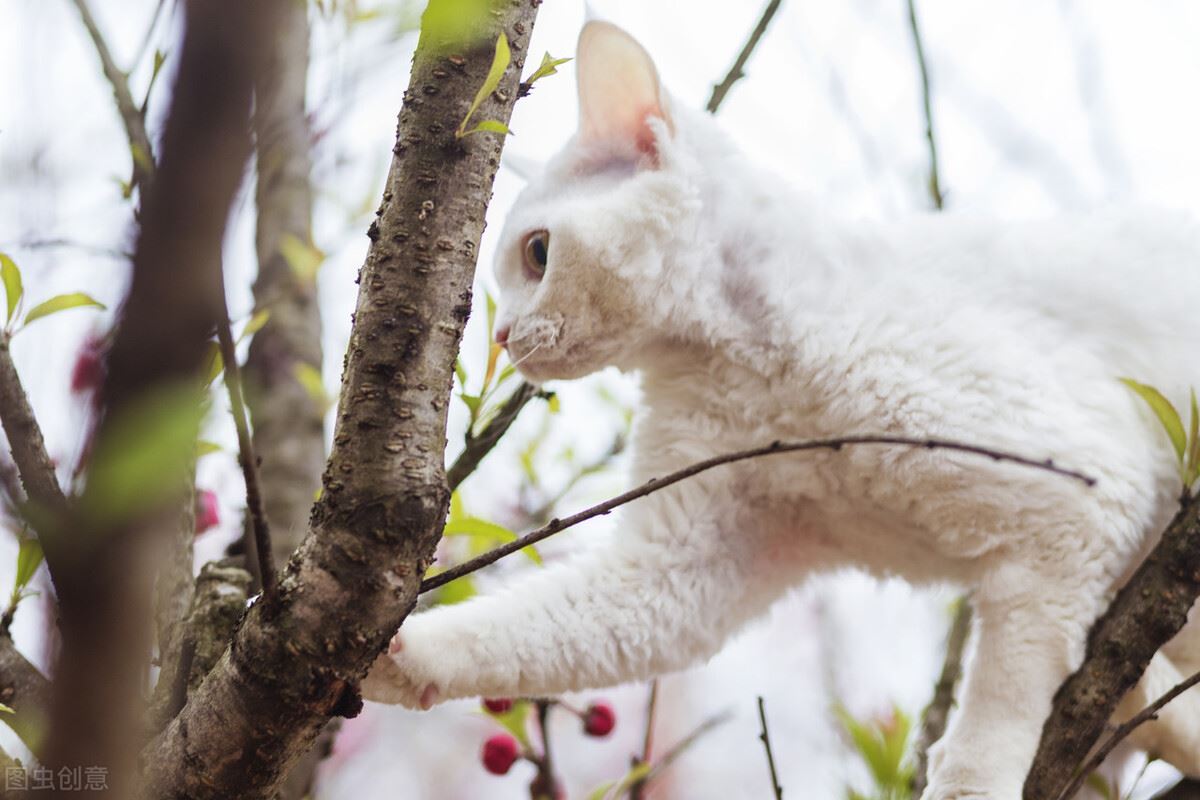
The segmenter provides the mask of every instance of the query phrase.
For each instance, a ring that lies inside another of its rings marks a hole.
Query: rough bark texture
[[[194,467],[188,471],[183,489],[183,498],[175,525],[164,542],[155,588],[155,608],[160,671],[153,695],[151,719],[155,730],[160,730],[167,720],[157,711],[170,705],[172,692],[179,680],[183,642],[187,628],[186,622],[194,595],[193,566],[193,546],[195,535],[195,499],[194,480]]]
[[[453,135],[489,69],[498,32],[505,31],[515,55],[496,92],[481,105],[478,119],[508,120],[537,6],[536,0],[522,0],[496,6],[479,41],[469,46],[436,40],[423,28],[400,118],[394,157],[360,282],[358,305],[345,368],[333,450],[323,478],[323,493],[312,514],[310,533],[284,572],[277,598],[253,605],[224,655],[171,725],[144,753],[148,795],[174,798],[267,797],[331,715],[354,715],[361,705],[356,686],[416,601],[420,579],[440,535],[448,503],[443,461],[446,416],[454,361],[470,306],[472,277],[487,204],[503,141],[490,133],[458,139]]]
[[[34,508],[29,510],[36,516],[40,514],[61,514],[65,509],[66,503],[64,495],[57,481],[54,465],[48,455],[42,434],[13,362],[7,336],[0,336],[0,418],[27,498]]]
[[[17,649],[8,634],[0,634],[0,702],[13,709],[13,714],[5,716],[4,722],[16,733],[28,747],[34,750],[46,731],[46,712],[48,708],[51,688],[49,681]]]
[[[1045,800],[1058,797],[1101,734],[1120,700],[1138,681],[1155,652],[1184,626],[1189,611],[1200,590],[1200,500],[1193,498],[1180,510],[1158,544],[1091,630],[1084,664],[1062,685],[1055,697],[1052,712],[1043,729],[1041,743],[1023,790],[1026,800]]]
[[[107,505],[103,480],[108,456],[126,451],[131,442],[119,427],[146,419],[147,403],[171,390],[198,409],[202,397],[198,381],[220,305],[220,259],[226,221],[250,149],[247,129],[256,44],[269,29],[274,0],[249,4],[228,0],[195,0],[188,4],[185,34],[156,179],[145,195],[131,284],[108,363],[108,375],[102,395],[105,407],[86,489],[69,524],[58,526],[41,540],[54,568],[64,649],[57,670],[45,762],[50,768],[102,765],[108,769],[108,797],[131,797],[135,768],[134,733],[141,729],[141,694],[149,642],[150,540],[177,522],[178,496],[166,497],[152,507],[104,515],[84,512]],[[192,450],[177,455],[181,466]],[[192,394],[178,394],[186,385]]]
[[[305,106],[309,37],[306,3],[287,3],[278,29],[265,46],[268,63],[256,86],[254,123],[257,159],[257,223],[256,244],[259,269],[254,287],[255,309],[270,311],[267,323],[252,339],[243,374],[247,401],[253,423],[253,447],[259,457],[266,515],[271,524],[273,559],[281,567],[302,539],[325,461],[323,410],[296,378],[296,366],[303,363],[319,371],[322,363],[321,322],[315,282],[297,275],[283,255],[282,241],[289,236],[307,244],[311,239],[312,204],[310,135]]]

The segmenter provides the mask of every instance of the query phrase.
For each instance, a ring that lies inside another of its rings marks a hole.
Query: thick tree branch
[[[480,106],[480,118],[508,121],[538,3],[524,2],[497,6],[481,23],[481,35],[471,44],[435,39],[438,34],[424,26],[399,122],[392,166],[360,279],[359,296],[346,364],[332,451],[306,539],[281,576],[278,595],[252,605],[228,649],[165,732],[144,752],[148,795],[198,798],[267,797],[331,715],[354,715],[361,705],[356,686],[415,603],[421,577],[439,538],[448,505],[444,463],[445,425],[454,361],[470,309],[472,279],[486,208],[503,141],[490,133],[459,139],[454,134],[489,70],[499,32],[505,32],[515,57],[496,91]],[[444,0],[433,0],[426,15],[447,11]]]
[[[128,83],[128,75],[117,66],[105,39],[92,15],[86,0],[72,0],[78,10],[99,57],[106,78],[112,88],[117,108],[126,132],[132,154],[134,183],[145,189],[153,178],[155,160],[154,151],[145,126],[145,121],[141,108],[133,99]]]
[[[701,461],[660,478],[654,478],[639,486],[601,503],[562,519],[553,519],[546,525],[503,545],[426,579],[421,583],[420,592],[425,593],[496,562],[500,559],[589,519],[607,514],[618,507],[716,467],[749,459],[781,454],[819,450],[840,450],[846,447],[866,445],[887,445],[956,451],[1042,470],[1080,481],[1091,487],[1095,480],[1079,472],[1057,466],[1050,460],[1037,460],[998,450],[953,441],[893,436],[873,436],[865,435],[787,443],[775,442],[766,446],[726,454]]]
[[[1084,663],[1060,688],[1054,699],[1052,711],[1044,726],[1041,743],[1023,789],[1026,800],[1041,800],[1058,797],[1101,734],[1120,700],[1137,683],[1155,653],[1182,628],[1200,589],[1200,499],[1193,497],[1184,503],[1156,546],[1090,631]]]
[[[933,697],[922,715],[920,730],[915,747],[916,762],[913,775],[912,799],[919,800],[927,784],[928,750],[945,732],[954,698],[955,689],[962,672],[962,663],[966,644],[969,637],[972,615],[971,605],[966,597],[960,597],[955,603],[953,619],[947,641],[943,666],[934,688]]]
[[[35,517],[45,514],[61,518],[67,507],[66,498],[58,482],[54,466],[46,450],[43,436],[12,359],[9,339],[0,335],[0,417],[21,481]]]
[[[1181,694],[1200,682],[1200,671],[1173,687],[1121,725],[1098,747],[1090,758],[1077,770],[1073,779],[1059,795],[1058,800],[1070,800],[1082,786],[1088,775],[1098,768],[1112,751],[1140,725],[1157,718],[1157,712]]]
[[[745,75],[744,70],[745,66],[757,45],[769,26],[772,19],[781,4],[781,0],[769,0],[758,22],[734,62],[729,71],[721,82],[715,85],[706,108],[709,113],[715,113],[734,84]]]

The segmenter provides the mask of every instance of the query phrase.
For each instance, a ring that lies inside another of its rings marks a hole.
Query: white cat
[[[366,698],[418,707],[465,696],[541,696],[643,679],[705,661],[735,632],[814,571],[850,565],[919,582],[948,581],[972,589],[978,642],[950,729],[933,754],[926,800],[1018,798],[1056,688],[1081,661],[1088,628],[1173,515],[1180,489],[1170,447],[1158,424],[1117,376],[1144,380],[1182,404],[1188,385],[1200,385],[1200,229],[1157,212],[1022,224],[927,215],[884,225],[841,218],[780,186],[775,176],[742,160],[711,117],[670,102],[645,51],[623,31],[606,23],[587,24],[576,57],[582,115],[578,134],[524,192],[506,221],[496,266],[504,310],[499,335],[530,381],[580,377],[608,365],[641,372],[644,401],[633,443],[634,484],[717,454],[772,442],[871,433],[956,439],[1068,464],[1099,479],[1095,488],[1045,472],[953,452],[873,446],[765,458],[716,469],[622,508],[610,548],[530,576],[508,591],[411,617],[363,685]],[[1200,700],[1186,694],[1141,733],[1141,741],[1192,775],[1200,775]],[[1126,704],[1129,712],[1200,663],[1190,628],[1163,653]]]

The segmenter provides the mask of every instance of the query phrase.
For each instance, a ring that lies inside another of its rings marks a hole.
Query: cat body
[[[702,662],[784,593],[815,572],[850,566],[919,583],[950,581],[972,591],[978,639],[951,728],[933,753],[927,800],[1018,798],[1055,690],[1082,659],[1088,629],[1173,515],[1180,489],[1172,451],[1158,424],[1118,376],[1154,384],[1182,408],[1189,385],[1200,385],[1200,228],[1157,212],[1125,212],[1040,223],[921,216],[886,224],[838,218],[742,159],[710,117],[669,103],[641,46],[611,24],[589,23],[580,40],[581,131],[525,191],[506,221],[495,267],[502,290],[502,336],[521,371],[532,381],[578,377],[610,364],[642,374],[643,401],[631,446],[634,485],[706,458],[771,442],[872,434],[957,440],[1069,466],[1097,479],[1096,486],[1044,471],[951,451],[876,445],[766,457],[719,467],[621,508],[612,545],[530,576],[509,590],[411,617],[363,685],[367,698],[421,707],[454,697],[547,695],[643,679]],[[1187,773],[1200,774],[1200,703],[1184,696],[1140,736]],[[1133,711],[1190,663],[1189,628],[1155,662],[1122,711]]]

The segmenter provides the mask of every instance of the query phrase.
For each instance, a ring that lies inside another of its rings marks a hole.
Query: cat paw
[[[404,706],[411,709],[427,710],[443,699],[444,691],[433,676],[435,661],[424,657],[423,651],[429,649],[420,647],[418,642],[401,631],[393,637],[386,652],[379,655],[361,685],[362,697],[370,701]]]

